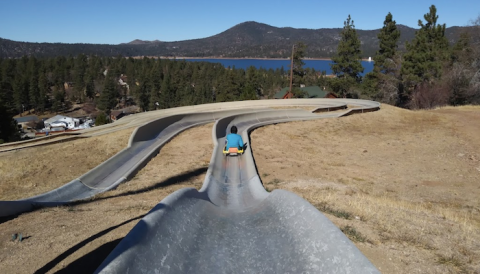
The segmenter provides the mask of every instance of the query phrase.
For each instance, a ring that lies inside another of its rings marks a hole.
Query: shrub
[[[95,125],[97,126],[107,124],[109,122],[107,116],[104,112],[100,112],[97,116],[95,121]]]

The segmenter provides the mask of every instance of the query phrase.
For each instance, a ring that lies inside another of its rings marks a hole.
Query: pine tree
[[[17,60],[17,64],[15,72],[15,76],[13,84],[13,97],[16,109],[20,113],[28,109],[29,100],[28,102],[29,94],[29,82],[27,76],[28,76],[27,71],[26,65],[27,61],[26,57],[21,58],[23,59]]]
[[[15,120],[13,119],[14,113],[13,109],[10,105],[13,100],[12,97],[12,88],[10,82],[12,80],[13,74],[14,60],[0,60],[0,123],[0,144],[6,142],[13,141],[18,139],[18,134]]]
[[[400,30],[398,29],[391,13],[388,13],[385,19],[383,27],[380,31],[377,36],[379,40],[379,49],[373,59],[374,61],[374,70],[366,75],[363,82],[364,90],[364,94],[373,99],[392,104],[396,104],[400,85],[399,77],[400,63],[400,57],[398,53],[398,41],[400,37]]]
[[[29,101],[31,106],[37,111],[38,103],[39,105],[40,97],[39,82],[38,75],[35,75],[39,72],[35,72],[30,76],[29,87]]]
[[[429,9],[429,13],[424,15],[425,25],[420,19],[417,24],[420,28],[416,33],[411,43],[406,42],[406,47],[407,51],[404,56],[401,71],[402,77],[405,85],[408,91],[412,91],[416,87],[423,83],[431,84],[436,79],[440,78],[443,64],[449,58],[449,44],[445,34],[446,24],[441,25],[437,24],[438,17],[436,8],[433,4]]]
[[[242,93],[240,97],[240,100],[252,100],[257,99],[257,95],[261,93],[261,87],[259,81],[259,79],[256,68],[253,66],[251,66],[247,69],[246,74],[246,81],[245,86]]]
[[[7,109],[8,112],[13,112],[15,108],[14,103],[13,96],[14,90],[13,86],[15,77],[15,71],[16,61],[12,59],[4,59],[0,67],[0,73],[1,77],[0,82],[0,100]]]
[[[383,28],[382,28],[377,36],[379,40],[379,49],[373,59],[375,63],[374,64],[374,70],[376,73],[391,74],[395,73],[397,69],[397,65],[394,61],[394,58],[397,54],[398,45],[398,41],[400,37],[400,31],[398,29],[391,13],[388,13],[385,19]]]
[[[155,60],[151,69],[149,79],[150,79],[149,83],[147,83],[150,95],[149,102],[149,110],[155,110],[159,108],[160,106],[160,93],[163,74],[160,60]]]
[[[293,72],[292,86],[295,87],[300,88],[301,84],[304,84],[303,79],[305,75],[306,70],[302,67],[306,64],[303,61],[303,60],[305,56],[305,51],[307,46],[302,42],[299,42],[295,44],[293,51],[293,68],[292,72]]]
[[[331,84],[333,89],[344,96],[348,95],[352,86],[360,82],[362,78],[360,74],[364,71],[361,61],[361,51],[360,49],[361,43],[350,15],[348,15],[347,19],[344,23],[343,29],[341,33],[341,38],[338,45],[336,54],[332,59],[333,63],[330,65],[333,72],[337,77]]]
[[[38,109],[40,113],[44,113],[46,105],[49,91],[48,82],[45,71],[40,71],[38,82],[39,97],[38,98]]]
[[[79,100],[83,102],[85,98],[85,95],[84,90],[86,86],[85,79],[87,69],[88,57],[82,54],[79,54],[75,60],[75,79],[74,81],[75,99]]]
[[[116,85],[115,80],[113,73],[108,72],[106,78],[105,77],[104,87],[99,99],[98,106],[99,109],[109,114],[111,110],[112,109],[116,106],[118,97],[119,95]]]
[[[15,120],[13,118],[13,113],[9,111],[7,106],[3,104],[4,103],[0,101],[0,118],[1,116],[0,123],[0,144],[1,144],[5,142],[14,141],[18,139],[18,133]]]
[[[85,96],[88,98],[93,99],[95,95],[95,86],[94,77],[91,72],[87,73],[87,74],[85,78]]]

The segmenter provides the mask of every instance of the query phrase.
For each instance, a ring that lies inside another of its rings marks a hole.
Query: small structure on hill
[[[23,139],[27,137],[29,138],[33,138],[35,137],[36,127],[40,120],[37,115],[29,115],[31,116],[26,116],[22,117],[14,118],[17,123],[17,126],[20,133],[21,138]]]
[[[32,127],[31,123],[32,124],[38,123],[40,121],[37,115],[31,115],[30,116],[26,116],[22,117],[14,118],[16,120],[17,124],[19,127],[19,129],[25,129],[28,127]]]
[[[113,110],[115,111],[111,111],[110,116],[111,121],[115,121],[123,117],[124,115],[125,117],[125,112],[122,110]]]
[[[72,129],[77,128],[80,124],[80,119],[78,119],[61,115],[56,115],[44,121],[45,127],[46,128],[57,128],[62,127],[65,129]]]
[[[301,87],[300,89],[306,93],[306,98],[339,98],[332,92],[331,92],[324,90],[317,86],[310,86],[306,87]],[[292,96],[288,97],[289,93],[289,87],[285,87],[274,95],[274,99],[286,99],[286,97],[291,98],[291,97]]]

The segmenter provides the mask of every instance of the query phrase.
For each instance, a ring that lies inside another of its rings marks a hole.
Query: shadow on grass
[[[68,265],[67,267],[57,272],[58,273],[93,273],[95,269],[99,266],[112,250],[114,249],[121,239],[116,240],[105,244]],[[73,246],[36,271],[35,274],[45,273],[49,271],[59,263],[78,250],[87,244],[117,228],[136,220],[142,219],[145,215],[141,215],[99,232]]]
[[[45,207],[68,206],[73,206],[77,205],[86,204],[93,202],[114,198],[140,194],[159,188],[165,187],[186,181],[192,178],[200,175],[205,173],[208,169],[208,167],[203,167],[188,171],[166,179],[153,185],[137,190],[133,191],[129,191],[112,196],[106,197],[94,197],[90,198],[90,199],[72,202],[53,202],[37,203],[32,211],[36,211],[37,210]],[[16,214],[10,216],[0,217],[0,225],[16,218],[22,214]],[[25,213],[30,211],[26,211]]]
[[[204,173],[208,170],[208,167],[202,167],[196,169],[173,176],[163,181],[156,183],[153,185],[137,190],[124,192],[113,196],[105,197],[100,197],[96,198],[94,197],[88,200],[80,201],[69,203],[71,205],[76,205],[105,200],[113,198],[122,197],[144,193],[155,189],[165,187],[189,180],[190,178],[198,176]]]
[[[0,217],[0,225],[16,218],[21,214],[16,214],[14,215],[7,216],[3,217]]]
[[[56,272],[58,274],[74,274],[93,273],[120,242],[123,238],[120,238],[104,244],[93,251],[87,254],[73,262],[64,268]]]

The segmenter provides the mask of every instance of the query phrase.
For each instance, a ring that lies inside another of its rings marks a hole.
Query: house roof
[[[307,98],[325,98],[331,92],[323,90],[320,87],[316,86],[310,86],[301,88],[300,89],[308,93],[307,94]],[[276,99],[280,99],[289,91],[289,87],[285,87],[274,95],[275,100]]]
[[[61,115],[56,115],[44,121],[45,124],[49,124],[53,123],[57,121],[64,121],[79,120],[74,118]]]
[[[120,115],[124,114],[124,111],[120,110],[113,110],[115,111],[111,111],[110,115],[116,117],[120,116]]]
[[[22,117],[14,118],[17,122],[18,123],[22,123],[34,121],[39,121],[39,120],[38,116],[34,115],[29,115],[31,116],[26,116]]]

